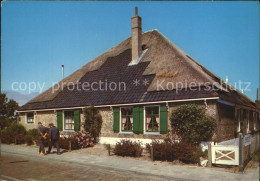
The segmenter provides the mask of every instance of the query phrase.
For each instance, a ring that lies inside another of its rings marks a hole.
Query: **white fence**
[[[212,158],[212,164],[216,164],[233,165],[239,165],[239,147],[237,146],[229,146],[217,145],[213,145],[211,146]]]
[[[208,148],[208,157],[209,165],[215,164],[232,165],[238,165],[241,171],[250,159],[254,153],[256,153],[259,149],[259,133],[256,134],[252,135],[248,134],[243,137],[242,134],[237,138],[230,140],[218,143],[218,144],[209,143]]]

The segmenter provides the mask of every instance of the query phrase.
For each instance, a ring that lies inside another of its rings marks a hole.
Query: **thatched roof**
[[[133,93],[133,97],[128,98],[125,93],[121,93],[121,99],[112,98],[110,97],[115,95],[102,92],[97,93],[80,93],[74,91],[66,94],[66,88],[62,90],[61,88],[53,92],[52,87],[33,99],[21,108],[20,110],[49,108],[56,107],[71,107],[92,105],[124,103],[140,102],[144,100],[150,101],[146,98],[157,93],[153,92],[160,92],[160,96],[152,99],[162,100],[166,97],[170,99],[171,97],[163,96],[162,94],[168,94],[173,96],[172,99],[185,98],[162,90],[167,89],[167,82],[172,82],[173,89],[176,89],[176,84],[180,85],[181,84],[185,87],[190,86],[189,84],[193,82],[194,87],[202,87],[208,84],[214,84],[214,87],[219,88],[221,92],[230,92],[226,87],[222,88],[220,84],[220,78],[216,76],[201,65],[165,37],[157,30],[153,30],[142,34],[142,43],[146,50],[146,51],[139,64],[132,67],[133,71],[129,72],[127,67],[131,60],[131,36],[116,46],[99,56],[82,67],[57,84],[63,83],[65,85],[70,82],[76,83],[80,81],[92,81],[91,77],[106,78],[103,74],[108,69],[114,72],[118,72],[117,76],[111,77],[111,80],[116,79],[127,82],[131,74],[135,74],[136,71],[140,73],[139,78],[148,77],[150,84],[145,89],[143,88],[139,90],[132,88],[136,91],[129,90],[128,95]],[[116,61],[117,68],[129,76],[124,77],[118,70],[113,70]],[[243,102],[251,102],[251,100],[242,95],[238,95],[247,101]],[[207,95],[203,93],[204,96],[210,97],[214,95],[211,90]],[[202,94],[193,92],[195,98]],[[161,82],[162,87],[157,87],[157,82]],[[128,99],[122,99],[125,95]],[[115,96],[120,96],[120,94],[116,94]],[[110,98],[104,96],[106,95]]]

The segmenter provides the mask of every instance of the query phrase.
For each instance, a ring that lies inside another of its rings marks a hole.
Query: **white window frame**
[[[133,125],[132,127],[132,131],[122,131],[122,118],[121,109],[124,108],[132,108],[132,109],[135,107],[131,106],[123,106],[125,107],[120,107],[120,113],[119,114],[120,118],[119,121],[120,119],[119,124],[120,122],[119,128],[120,126],[119,131],[119,133],[122,134],[134,134],[133,131]],[[132,117],[133,115],[133,110],[132,112]],[[134,119],[134,117],[132,118]],[[134,124],[134,120],[133,121]]]
[[[247,126],[246,133],[250,133],[250,110],[247,110]]]
[[[62,113],[63,115],[62,116],[63,120],[62,118],[63,126],[63,131],[66,132],[75,132],[75,130],[73,129],[65,129],[65,111],[72,111],[74,116],[74,111],[72,110],[63,110]],[[75,120],[74,121],[75,123]]]
[[[37,112],[26,112],[26,124],[30,125],[35,124],[35,119],[36,115],[35,117],[36,113]],[[33,113],[33,122],[28,122],[28,113]]]
[[[237,115],[236,116],[236,120],[237,118],[236,122],[238,123],[237,127],[236,131],[237,129],[237,133],[238,133],[242,130],[241,129],[240,123],[241,125],[240,120],[241,114],[240,113],[240,109],[238,109],[240,108],[236,109],[236,114],[239,114]]]
[[[147,106],[144,106],[143,112],[144,110],[143,117],[144,115],[143,120],[144,120],[143,123],[144,121],[143,130],[144,134],[151,135],[160,135],[160,105],[151,105]],[[158,114],[159,112],[159,125],[158,132],[154,132],[146,131],[146,108],[148,108],[149,107],[159,107]]]
[[[257,131],[255,130],[258,130],[256,128],[256,124],[258,120],[258,116],[257,112],[253,112],[253,130]]]

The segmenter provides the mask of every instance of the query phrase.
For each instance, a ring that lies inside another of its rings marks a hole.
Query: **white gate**
[[[212,164],[217,164],[234,165],[239,165],[239,147],[237,146],[219,145],[213,145],[211,146],[212,156]]]

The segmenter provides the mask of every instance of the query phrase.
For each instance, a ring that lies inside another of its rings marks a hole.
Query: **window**
[[[27,115],[27,123],[29,124],[33,124],[34,122],[34,113],[32,112],[28,112]]]
[[[133,108],[131,107],[126,108],[125,106],[125,108],[121,108],[121,131],[124,132],[132,132],[133,130]]]
[[[159,106],[154,106],[152,107],[146,107],[145,110],[146,115],[145,119],[146,123],[146,131],[149,132],[159,132],[159,125],[160,121],[159,116]]]
[[[72,111],[64,111],[64,129],[67,130],[74,130],[74,112]]]

